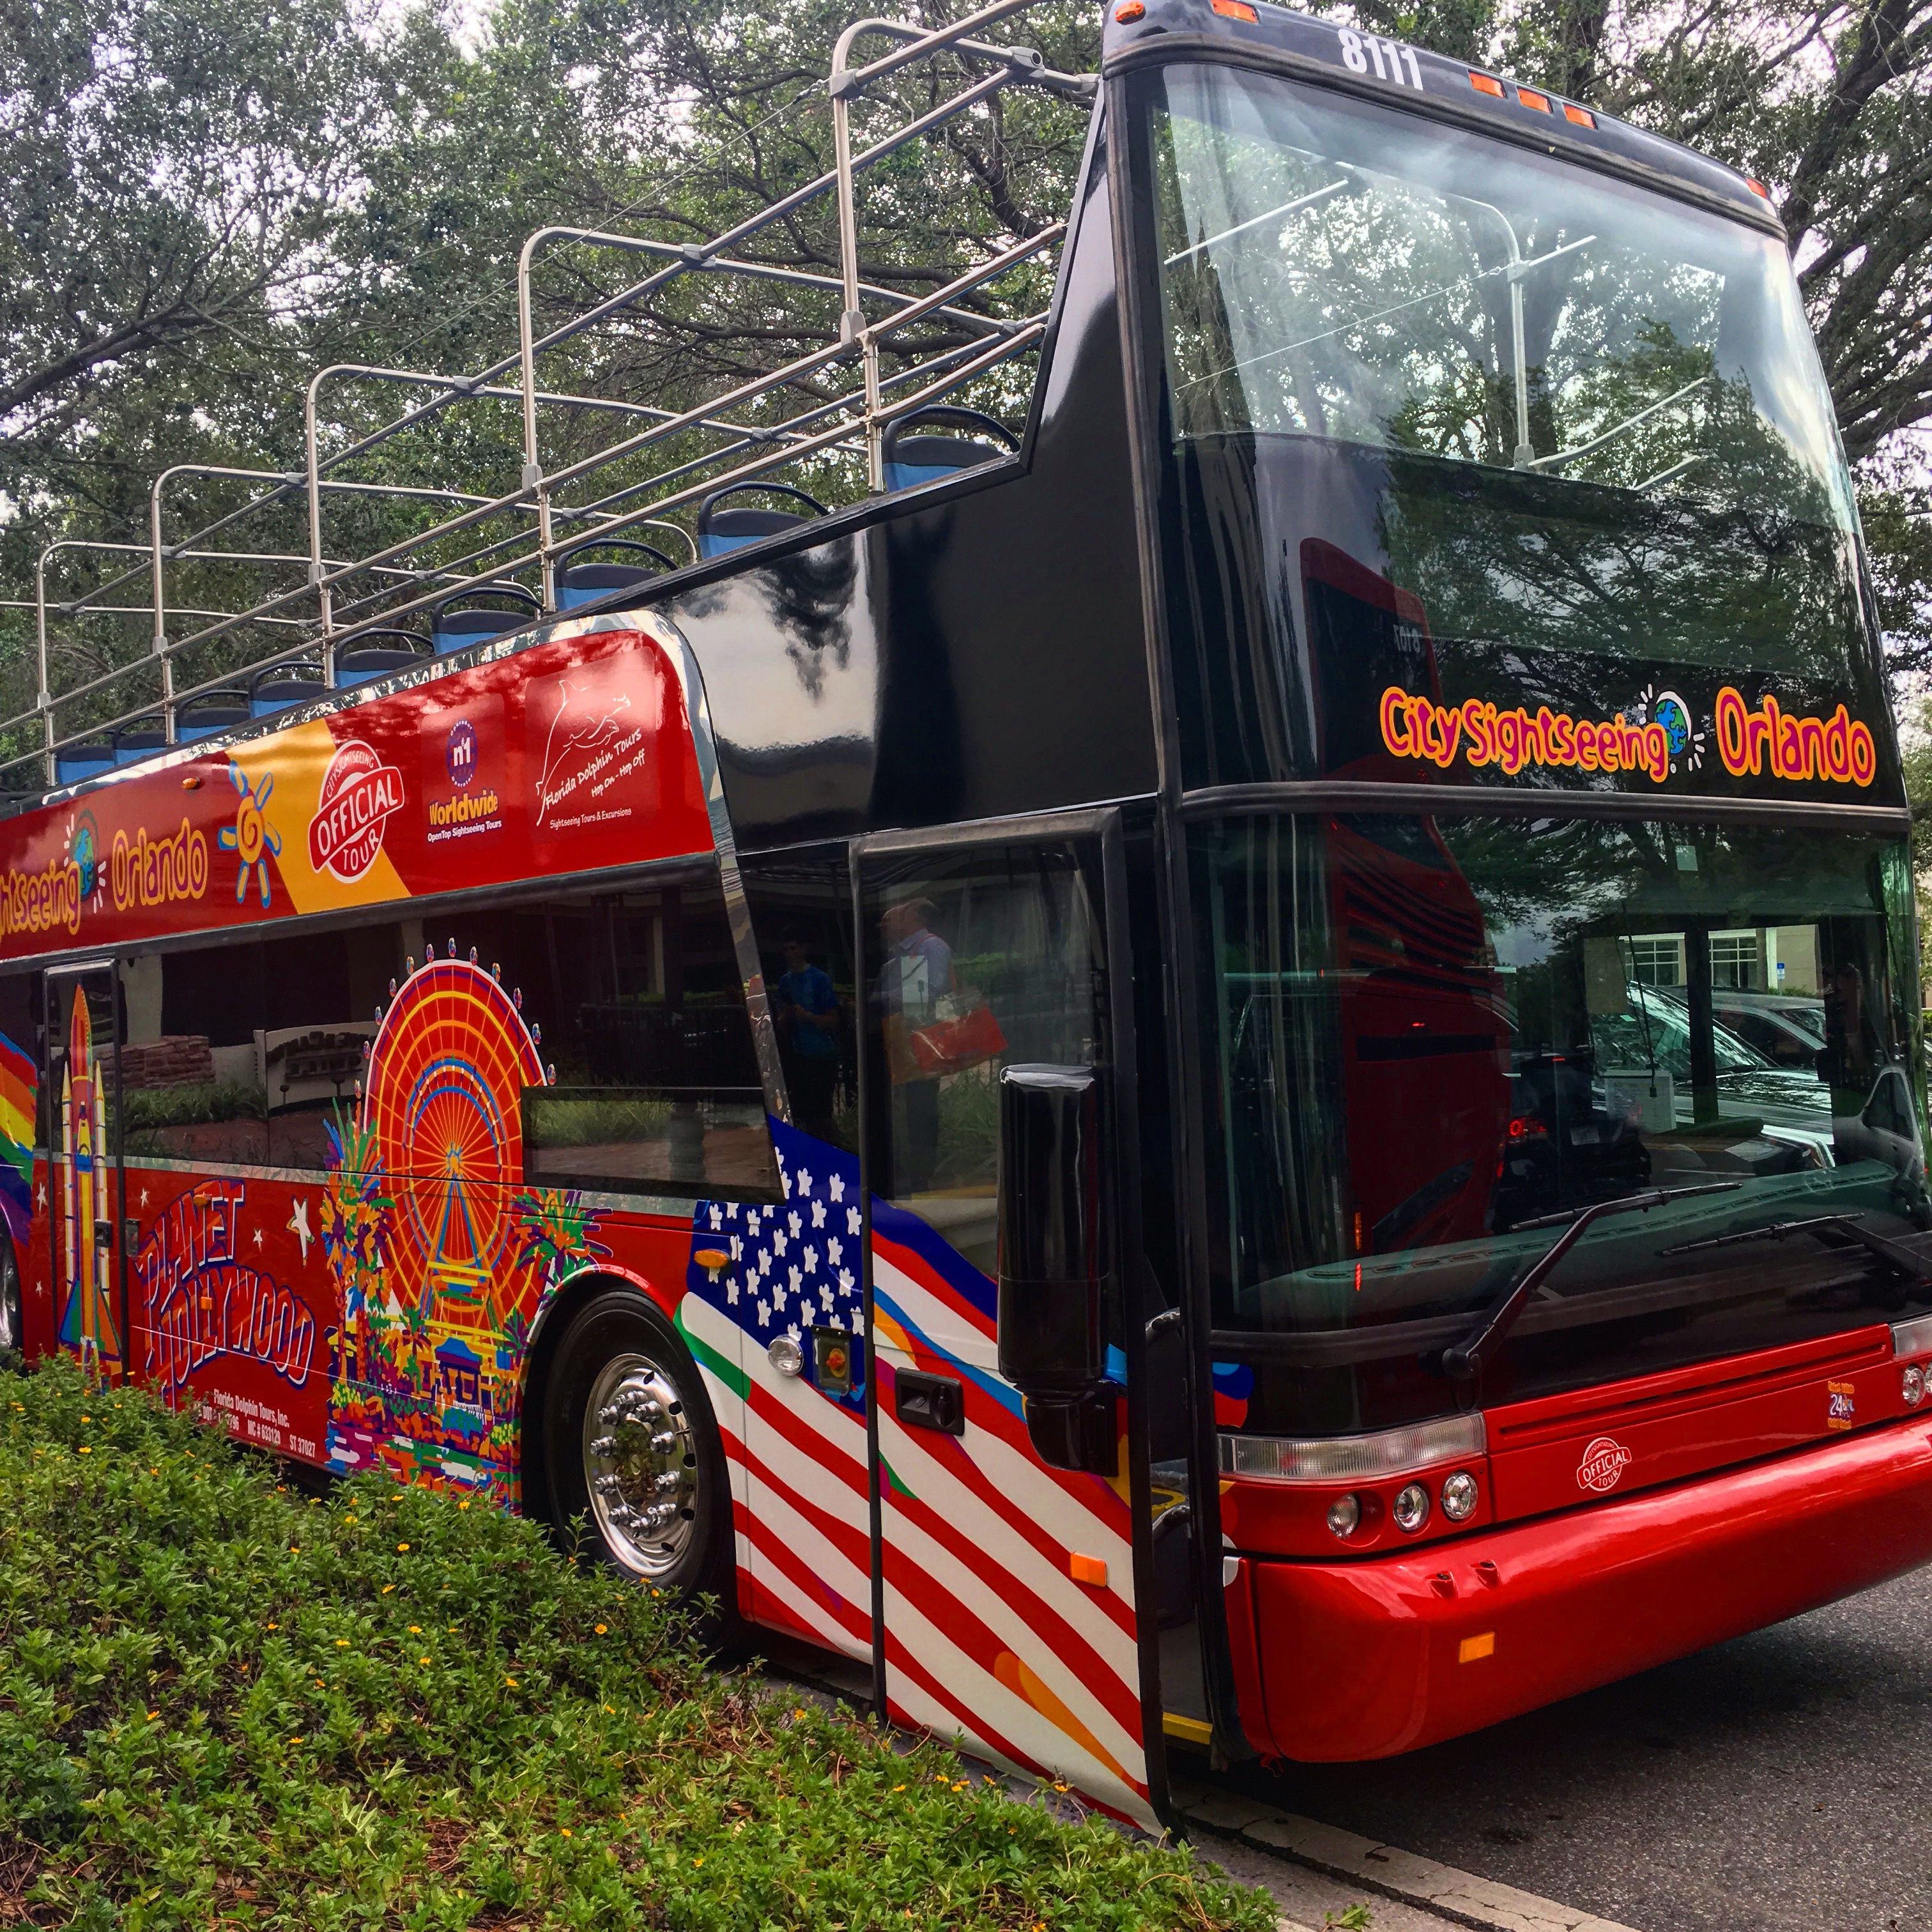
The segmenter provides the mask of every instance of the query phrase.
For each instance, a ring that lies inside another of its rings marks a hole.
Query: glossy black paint
[[[1106,173],[1090,168],[1030,434],[1022,456],[840,516],[841,533],[675,593],[658,607],[688,638],[703,670],[728,804],[740,848],[748,850],[888,827],[938,825],[1148,793],[1154,776]]]
[[[1000,1072],[998,1336],[1000,1371],[1024,1396],[1078,1394],[1096,1387],[1102,1379],[1102,1276],[1112,1265],[1100,1071],[1091,1066],[1007,1064]]]

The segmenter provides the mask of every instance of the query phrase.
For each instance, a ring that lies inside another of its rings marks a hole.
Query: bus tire
[[[585,1546],[600,1558],[653,1588],[689,1600],[706,1597],[715,1600],[716,1635],[730,1634],[736,1624],[735,1552],[729,1478],[718,1431],[695,1363],[669,1321],[654,1304],[631,1288],[616,1286],[596,1292],[576,1313],[551,1359],[542,1416],[548,1520],[567,1541],[581,1520]]]
[[[20,1278],[13,1244],[10,1239],[0,1236],[0,1354],[17,1353],[23,1348],[24,1333],[23,1306]]]

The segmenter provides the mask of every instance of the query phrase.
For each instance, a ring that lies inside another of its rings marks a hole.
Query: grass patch
[[[753,1928],[1262,1928],[1274,1923],[1270,1902],[1196,1865],[1186,1850],[1136,1847],[1100,1820],[1070,1822],[988,1790],[937,1745],[899,1756],[856,1720],[786,1701],[708,1669],[663,1602],[602,1568],[559,1556],[532,1523],[371,1477],[314,1499],[278,1485],[271,1465],[130,1392],[88,1388],[70,1366],[0,1378],[0,1923],[147,1929],[214,1925],[344,1929],[535,1926]]]

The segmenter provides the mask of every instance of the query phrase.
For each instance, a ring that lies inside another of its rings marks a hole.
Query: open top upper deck
[[[167,496],[192,480],[179,469],[154,479],[146,545],[56,545],[40,560],[38,700],[3,726],[14,774],[73,784],[191,742],[238,743],[283,720],[321,716],[350,688],[417,685],[589,614],[655,608],[693,643],[726,740],[766,780],[808,740],[851,769],[766,815],[786,836],[1014,810],[1151,788],[1152,752],[1142,621],[1128,564],[1136,518],[1112,302],[1122,272],[1109,226],[1106,154],[1090,124],[1072,200],[1020,231],[985,228],[939,280],[877,281],[863,186],[880,162],[1016,90],[1078,133],[1100,96],[1099,76],[1054,68],[1034,50],[983,38],[1026,4],[1005,0],[940,31],[860,21],[840,38],[829,89],[835,166],[704,244],[545,229],[520,251],[518,351],[466,376],[340,364],[308,384],[301,469],[223,473],[245,500],[195,532],[170,538]],[[1107,17],[1104,74],[1179,62],[1265,72],[1478,142],[1498,137],[1541,165],[1572,163],[1684,204],[1684,218],[1775,243],[1780,231],[1762,190],[1719,164],[1578,106],[1400,44],[1241,0],[1120,0]],[[1018,741],[1004,776],[940,786],[941,735],[1018,668],[1036,678],[1041,654],[989,643],[1018,622],[1056,639],[1054,670],[1071,709],[1128,748],[1043,784],[1006,779],[1047,747]],[[586,341],[656,328],[673,295],[722,325],[783,318],[801,352],[699,395],[684,377],[647,403],[598,367],[580,388],[551,386]],[[423,485],[424,438],[467,412],[515,416],[523,460],[515,487],[496,493]],[[644,256],[650,272],[550,327],[538,326],[536,273],[548,250]],[[1799,694],[1823,730],[1844,701],[1846,796],[1865,803],[1886,736],[1859,660],[1857,680]],[[60,676],[62,631],[115,611],[151,624],[149,648],[76,682]],[[789,266],[760,238],[810,214],[836,234],[835,274]],[[1432,588],[1403,591],[1352,541],[1342,545],[1384,582],[1396,652],[1413,626],[1396,605],[1418,595],[1432,653],[1451,648]],[[184,603],[178,583],[250,568],[280,587],[228,610]],[[1514,394],[1518,466],[1554,485],[1577,450],[1534,454],[1520,324]],[[72,549],[125,553],[128,566],[64,602],[47,590]],[[776,653],[812,663],[799,688],[820,716],[788,729],[766,674]],[[357,557],[336,557],[330,530],[344,510],[370,508],[388,539]],[[896,80],[951,62],[962,84],[936,105],[892,96]],[[1336,766],[1304,758],[1270,770],[1207,760],[1205,779],[1325,776]],[[887,658],[913,637],[945,636],[948,666],[895,669]],[[416,400],[401,416],[370,426],[348,400],[399,387]],[[1402,778],[1432,778],[1398,719],[1379,738]],[[1302,637],[1314,630],[1312,598],[1348,590],[1304,554]],[[874,649],[871,686],[828,701],[867,633]],[[1150,279],[1173,268],[1130,222],[1130,270]],[[1682,518],[1687,458],[1638,485],[1671,483],[1670,514]],[[964,507],[972,492],[1024,478],[1001,508]],[[1702,374],[1636,410],[1641,423],[1696,390]],[[895,760],[921,769],[896,790],[878,775]],[[1844,544],[1834,595],[1858,601]],[[1088,709],[1099,689],[1113,693],[1118,716]],[[1852,728],[1864,732],[1864,763],[1850,770]],[[1204,268],[1219,236],[1189,244]],[[1357,723],[1376,729],[1379,686]],[[248,533],[277,524],[287,548]],[[1250,548],[1274,544],[1258,520]]]

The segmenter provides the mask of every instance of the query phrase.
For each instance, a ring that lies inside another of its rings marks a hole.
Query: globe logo
[[[81,824],[74,834],[72,850],[74,861],[79,870],[81,897],[84,899],[92,898],[98,884],[97,840],[94,826],[90,818]]]
[[[1660,694],[1653,710],[1653,719],[1664,729],[1669,748],[1673,758],[1682,756],[1688,746],[1691,735],[1691,725],[1688,712],[1682,700],[1672,693]]]

